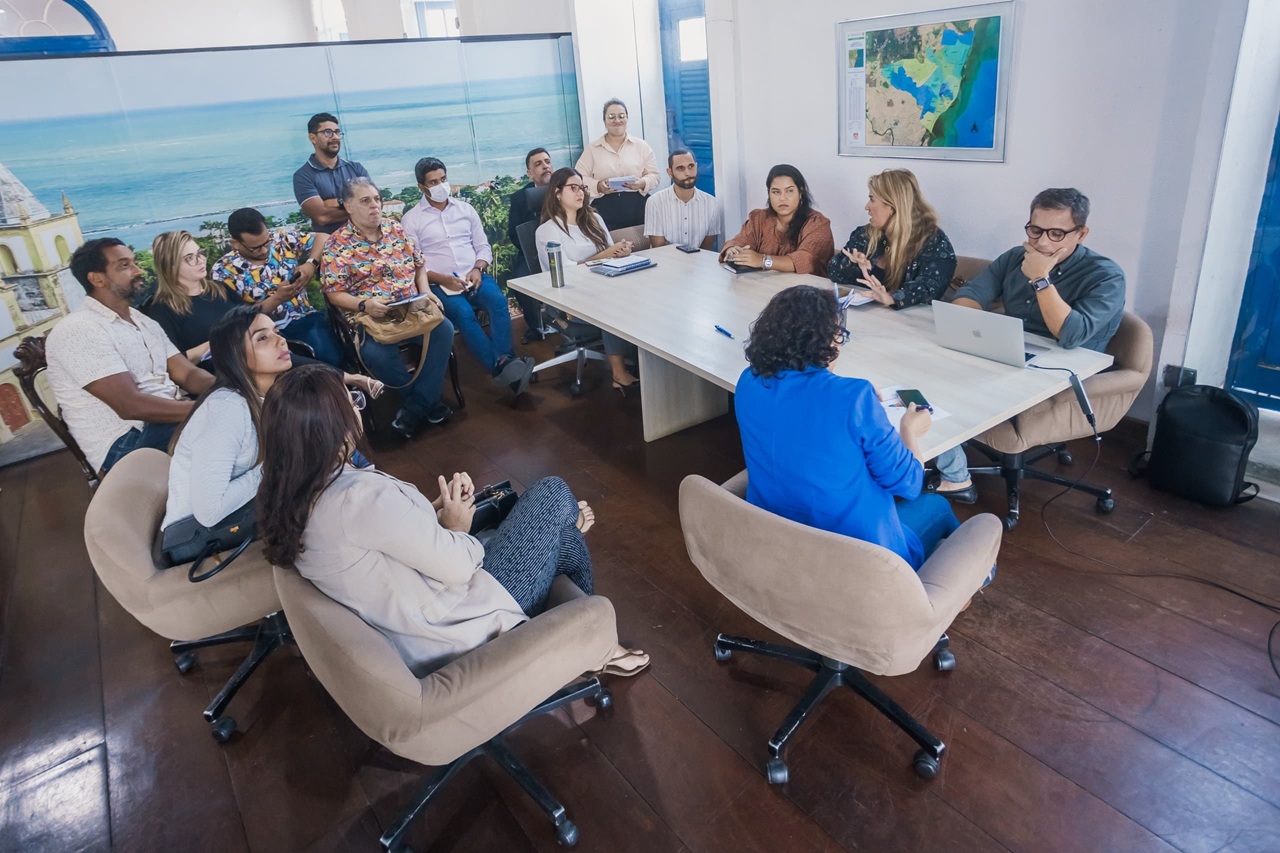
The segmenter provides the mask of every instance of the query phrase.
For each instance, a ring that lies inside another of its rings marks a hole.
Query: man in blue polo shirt
[[[999,301],[1005,314],[1023,319],[1026,331],[1054,338],[1065,349],[1081,347],[1103,352],[1120,325],[1125,308],[1125,275],[1116,263],[1081,244],[1090,231],[1086,224],[1090,208],[1088,198],[1073,187],[1042,190],[1032,201],[1025,243],[1002,254],[986,269],[957,291],[952,303],[982,310]],[[974,503],[978,492],[969,476],[963,448],[957,447],[937,457],[938,474],[925,487],[959,502]]]
[[[348,222],[347,212],[342,208],[342,191],[346,183],[354,177],[369,177],[367,171],[360,163],[339,158],[343,134],[335,117],[328,113],[318,113],[310,118],[307,127],[310,140],[314,148],[314,154],[294,173],[293,182],[295,197],[302,210],[312,221],[314,231],[332,234]]]

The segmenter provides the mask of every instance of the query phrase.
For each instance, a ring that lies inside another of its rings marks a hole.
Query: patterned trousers
[[[544,610],[553,580],[558,575],[565,575],[586,594],[593,593],[593,581],[589,553],[583,536],[576,526],[579,511],[576,500],[566,483],[559,477],[547,477],[536,482],[521,496],[508,516],[490,536],[480,536],[485,546],[484,569],[496,578],[531,618]]]

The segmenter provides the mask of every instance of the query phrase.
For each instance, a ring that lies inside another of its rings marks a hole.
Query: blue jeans
[[[361,359],[375,378],[390,386],[405,386],[412,380],[412,386],[398,389],[403,397],[403,409],[410,418],[420,421],[439,400],[453,342],[454,327],[446,317],[428,336],[426,358],[419,374],[413,377],[400,354],[400,344],[383,344],[366,335],[360,350]]]
[[[494,279],[486,274],[481,277],[481,284],[469,294],[453,294],[438,285],[431,285],[432,292],[441,300],[446,317],[458,330],[467,348],[492,375],[495,371],[499,359],[514,356],[511,318],[506,297]],[[483,308],[489,316],[490,330],[487,336],[475,315],[474,307]]]
[[[959,527],[959,522],[952,511],[949,501],[941,495],[929,493],[912,500],[896,500],[896,508],[901,524],[915,532],[923,546],[924,555],[926,559],[934,552],[942,540],[946,538]]]
[[[943,480],[953,483],[959,483],[969,479],[968,464],[966,455],[962,446],[957,446],[953,448],[943,452],[936,458],[936,465]]]
[[[294,320],[280,330],[280,334],[288,340],[297,341],[307,344],[312,348],[316,359],[339,369],[343,368],[343,355],[341,346],[330,326],[327,315],[315,310],[303,317]]]
[[[150,448],[166,451],[178,424],[174,423],[144,423],[142,430],[133,427],[114,442],[108,452],[101,467],[103,475],[123,457],[134,450],[142,448]]]

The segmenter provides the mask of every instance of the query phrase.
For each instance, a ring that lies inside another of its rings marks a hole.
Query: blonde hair
[[[191,297],[179,280],[179,272],[183,263],[182,256],[183,245],[189,240],[194,242],[194,238],[190,232],[183,230],[162,233],[155,238],[151,248],[158,287],[153,301],[168,307],[178,315],[188,315],[191,311]],[[227,299],[226,289],[208,279],[207,270],[202,282],[202,293],[220,299]]]
[[[870,193],[893,208],[894,214],[883,229],[868,226],[868,254],[875,251],[882,236],[888,240],[885,255],[885,288],[892,293],[901,285],[906,268],[919,253],[925,244],[938,230],[936,211],[924,200],[916,178],[911,171],[904,169],[891,169],[872,176],[867,182]]]

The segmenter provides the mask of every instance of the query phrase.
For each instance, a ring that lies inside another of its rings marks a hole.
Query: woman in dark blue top
[[[871,383],[863,379],[837,376],[829,370],[849,332],[842,327],[833,291],[804,285],[787,288],[774,296],[752,327],[746,355],[750,365],[739,377],[735,402],[749,478],[747,501],[775,514],[806,525],[871,542],[893,551],[918,570],[939,542],[959,526],[945,498],[934,494],[921,495],[924,473],[917,442],[930,426],[929,412],[911,405],[900,423],[901,434],[892,427]]]

